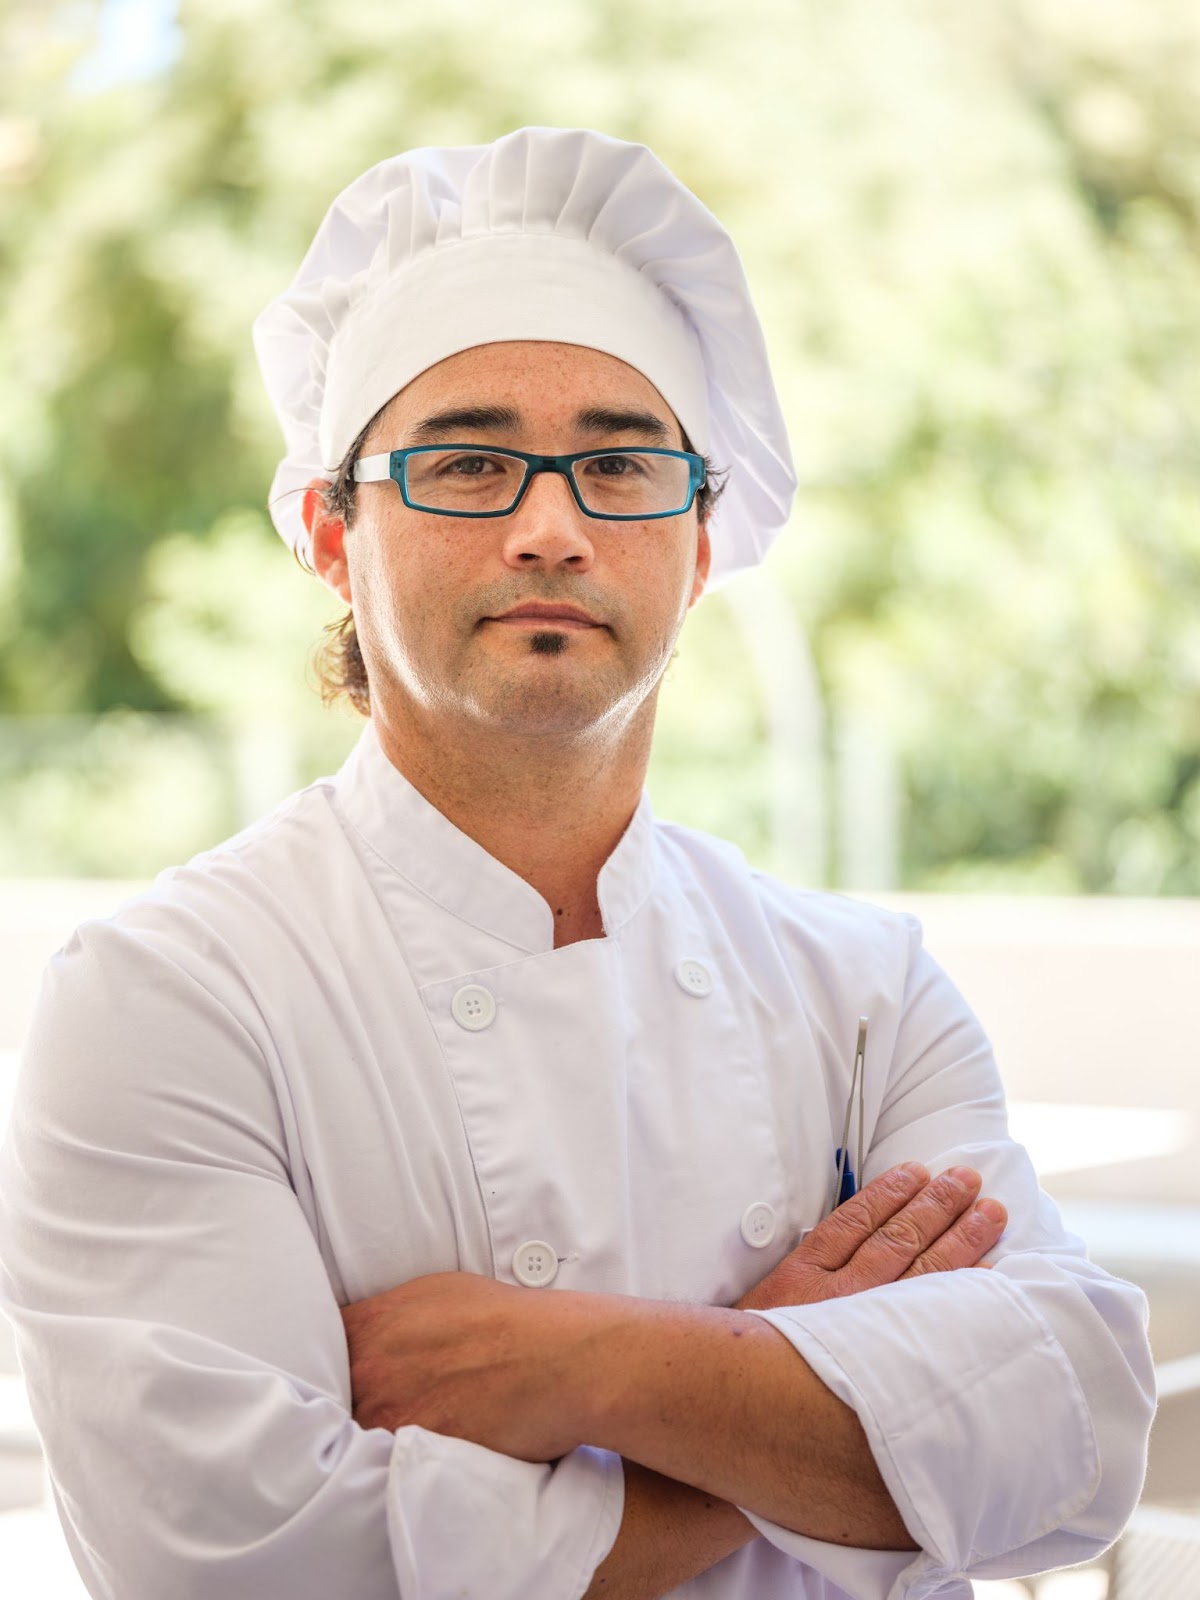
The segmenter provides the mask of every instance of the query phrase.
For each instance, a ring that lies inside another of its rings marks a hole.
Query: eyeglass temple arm
[[[354,464],[353,477],[355,482],[367,482],[386,481],[390,476],[390,453],[384,453],[361,458]]]

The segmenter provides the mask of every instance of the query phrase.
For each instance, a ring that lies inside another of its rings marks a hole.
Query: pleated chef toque
[[[645,147],[587,130],[526,127],[486,145],[415,149],[379,162],[356,179],[333,201],[291,285],[262,310],[252,327],[256,354],[287,445],[268,494],[275,527],[298,554],[309,554],[300,492],[314,475],[332,477],[360,431],[390,398],[424,370],[458,351],[500,340],[547,340],[592,347],[629,363],[659,390],[696,448],[730,476],[712,516],[710,588],[758,562],[787,520],[795,489],[794,469],[763,336],[741,263],[728,234],[706,207]]]

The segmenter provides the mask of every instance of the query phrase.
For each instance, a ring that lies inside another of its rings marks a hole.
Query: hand
[[[350,1357],[353,1416],[363,1427],[397,1428],[414,1423],[432,1431],[469,1440],[520,1459],[539,1462],[557,1459],[584,1441],[572,1422],[566,1396],[579,1386],[562,1381],[566,1350],[581,1332],[578,1295],[516,1287],[462,1271],[423,1276],[341,1308]]]
[[[736,1310],[756,1310],[817,1302],[928,1273],[975,1266],[998,1241],[1008,1220],[1004,1207],[992,1199],[980,1203],[994,1214],[974,1204],[982,1183],[980,1173],[965,1167],[953,1168],[930,1182],[926,1168],[913,1162],[884,1172],[821,1222],[762,1281],[737,1302]]]

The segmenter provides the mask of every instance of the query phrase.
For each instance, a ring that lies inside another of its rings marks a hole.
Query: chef
[[[906,1600],[970,1594],[970,1580],[1082,1562],[1113,1542],[1138,1499],[1153,1399],[1144,1296],[1090,1264],[1007,1131],[1003,1091],[986,1037],[907,916],[784,884],[751,868],[729,843],[655,818],[643,788],[659,687],[687,613],[703,593],[757,562],[787,518],[795,480],[762,337],[735,250],[714,217],[644,148],[585,131],[525,128],[483,147],[414,150],[375,165],[336,198],[293,282],[257,319],[256,348],[287,444],[269,499],[280,534],[349,609],[342,664],[368,719],[344,767],[72,935],[44,975],[0,1164],[0,1278],[67,1543],[91,1594],[109,1600],[450,1600],[550,1600],[666,1594],[726,1600]]]

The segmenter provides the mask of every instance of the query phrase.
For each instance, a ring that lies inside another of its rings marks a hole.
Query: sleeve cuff
[[[814,1539],[783,1527],[739,1506],[747,1518],[768,1541],[783,1552],[813,1569],[853,1600],[887,1600],[895,1594],[906,1594],[905,1588],[897,1588],[898,1579],[919,1561],[919,1553],[908,1551],[884,1551],[832,1544]],[[958,1590],[952,1587],[937,1591],[948,1600],[971,1600],[971,1586],[964,1583]]]
[[[615,1541],[623,1515],[624,1473],[619,1455],[583,1445],[552,1465],[521,1461],[463,1440],[409,1425],[395,1432],[388,1497],[388,1527],[400,1593],[426,1600],[447,1600],[466,1594],[486,1594],[490,1600],[578,1600]]]
[[[955,1593],[937,1586],[960,1578],[976,1563],[1026,1545],[1058,1527],[1090,1501],[1100,1481],[1099,1457],[1087,1404],[1074,1368],[1051,1331],[1015,1285],[998,1273],[980,1271],[930,1275],[815,1304],[754,1312],[775,1325],[829,1389],[856,1412],[887,1488],[924,1558],[899,1589],[863,1588],[863,1596]],[[1036,1435],[998,1432],[994,1419],[1005,1414],[1037,1419]],[[806,1559],[857,1593],[811,1552],[846,1550],[806,1539]],[[772,1542],[789,1549],[760,1519],[752,1519]],[[865,1558],[897,1553],[855,1552]]]

